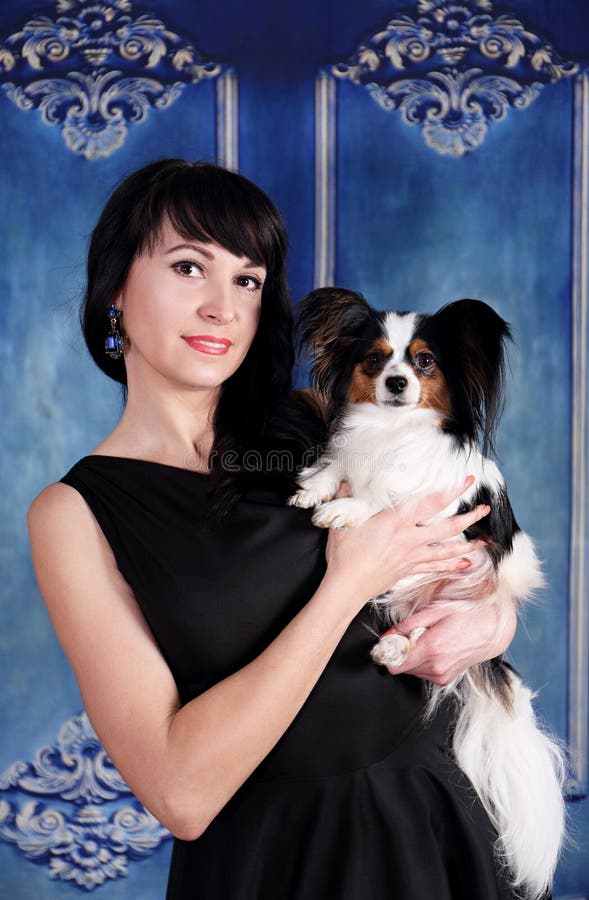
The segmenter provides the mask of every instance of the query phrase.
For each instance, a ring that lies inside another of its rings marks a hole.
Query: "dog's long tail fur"
[[[511,873],[513,887],[527,900],[541,900],[550,888],[565,830],[565,808],[563,794],[565,771],[564,757],[560,747],[538,724],[532,705],[533,694],[506,663],[500,663],[507,691],[498,692],[485,686],[484,664],[468,671],[458,685],[450,688],[460,705],[453,743],[455,760],[471,781],[498,834],[496,850],[498,859]],[[430,706],[431,712],[448,692],[448,688],[433,688]]]

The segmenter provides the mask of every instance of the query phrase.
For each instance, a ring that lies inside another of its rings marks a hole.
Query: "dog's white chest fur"
[[[476,449],[466,449],[459,445],[452,436],[441,430],[441,415],[432,409],[407,410],[381,407],[366,403],[351,405],[346,412],[323,457],[317,465],[302,471],[300,478],[301,489],[292,502],[305,507],[318,506],[314,518],[315,524],[325,527],[357,526],[382,509],[417,501],[421,497],[431,493],[460,487],[467,474],[475,475],[478,484],[482,478],[494,491],[504,484],[496,464],[484,458]],[[342,480],[349,482],[352,497],[331,500]],[[440,514],[445,517],[453,514],[458,506],[457,500]],[[462,498],[467,503],[476,490],[474,485]]]

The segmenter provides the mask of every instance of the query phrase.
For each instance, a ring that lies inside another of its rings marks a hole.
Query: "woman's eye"
[[[430,353],[424,352],[418,354],[415,358],[415,363],[419,369],[431,369],[435,362],[434,356]]]
[[[236,283],[240,286],[252,291],[260,290],[262,286],[262,282],[256,277],[247,275],[242,275],[244,276],[240,276],[236,279]]]
[[[172,268],[184,276],[189,277],[202,277],[203,273],[203,267],[198,263],[191,261],[180,261],[173,264]]]

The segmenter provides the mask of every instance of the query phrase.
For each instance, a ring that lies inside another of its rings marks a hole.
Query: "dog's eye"
[[[427,370],[432,369],[435,364],[435,359],[432,353],[426,352],[421,352],[416,355],[414,362],[417,367],[422,370]]]
[[[381,371],[384,365],[384,358],[382,354],[376,352],[372,352],[365,357],[364,364],[365,371],[369,374],[375,374]]]

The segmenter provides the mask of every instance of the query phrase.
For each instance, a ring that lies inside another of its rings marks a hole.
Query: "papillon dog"
[[[502,404],[506,342],[511,338],[508,324],[483,301],[463,299],[445,306],[433,315],[375,310],[358,293],[338,288],[313,290],[300,304],[299,337],[311,360],[311,382],[326,400],[331,431],[327,448],[317,463],[301,472],[298,491],[289,502],[300,507],[315,507],[313,521],[321,527],[355,527],[380,510],[410,504],[436,491],[459,490],[468,475],[475,475],[475,482],[436,518],[445,518],[487,503],[492,511],[463,534],[468,539],[485,539],[485,546],[468,555],[470,566],[451,573],[407,576],[374,601],[385,612],[390,626],[429,604],[460,604],[474,610],[489,601],[522,602],[544,583],[532,540],[517,525],[499,468],[488,458]],[[451,693],[458,701],[453,740],[454,757],[475,788],[497,832],[497,856],[509,869],[514,889],[527,900],[539,900],[549,891],[564,834],[564,759],[557,742],[539,727],[532,706],[532,694],[505,660],[498,658],[470,668],[459,680],[444,688],[429,686],[428,715]],[[373,661],[388,666],[399,665],[426,629],[416,629],[407,637],[386,633],[372,650]],[[351,496],[332,499],[343,479],[350,485]]]

